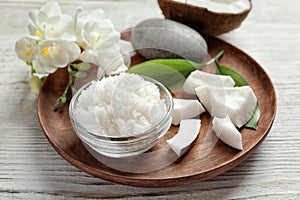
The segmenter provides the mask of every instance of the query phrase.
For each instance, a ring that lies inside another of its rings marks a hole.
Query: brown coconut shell
[[[228,32],[235,29],[239,27],[243,21],[247,16],[252,8],[252,4],[251,0],[250,0],[250,7],[249,9],[237,14],[225,13],[218,13],[210,11],[208,9],[171,0],[158,0],[159,5],[165,17],[172,20],[179,22],[191,27],[196,30],[200,33],[207,35],[217,35]]]

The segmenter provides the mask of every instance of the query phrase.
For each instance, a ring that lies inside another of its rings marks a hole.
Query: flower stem
[[[33,63],[31,62],[26,62],[26,64],[30,66],[31,70],[31,74],[32,76],[35,72],[36,74],[36,71],[33,66]]]
[[[74,87],[73,78],[85,78],[87,75],[86,70],[87,72],[90,68],[91,67],[90,64],[84,63],[69,63],[67,67],[67,69],[69,76],[69,81],[62,95],[56,100],[55,105],[55,111],[59,106],[61,104],[65,104],[67,101],[67,96],[70,89],[73,96],[76,92],[76,88]]]
[[[70,88],[71,86],[72,88],[73,81],[72,70],[70,63],[67,68],[68,68],[69,76],[69,80],[67,85],[62,95],[56,100],[55,105],[55,109],[57,109],[60,104],[60,103],[65,104],[67,101],[67,97],[68,91]]]

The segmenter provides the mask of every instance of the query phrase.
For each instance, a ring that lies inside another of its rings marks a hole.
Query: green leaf
[[[88,63],[80,63],[81,64],[78,64],[74,67],[78,70],[83,71],[88,71],[91,67],[92,66]]]
[[[77,78],[86,78],[87,77],[87,73],[83,71],[77,71],[79,72],[75,72],[75,73],[71,75]]]
[[[220,65],[219,63],[216,63],[218,69],[220,74],[222,75],[226,75],[231,76],[234,81],[235,81],[237,87],[238,86],[245,86],[249,85],[247,81],[238,73],[234,70],[228,67]]]
[[[125,72],[129,73],[133,73],[150,77],[160,82],[166,86],[169,90],[173,90],[177,89],[181,87],[188,76],[191,72],[204,66],[194,62],[182,59],[155,59],[157,60],[152,60],[141,63],[134,66],[130,68]]]
[[[257,130],[257,124],[259,120],[260,116],[260,108],[258,104],[257,105],[256,109],[252,117],[249,121],[245,126],[245,127],[255,129],[253,130]]]
[[[194,70],[198,70],[205,66],[209,65],[214,62],[218,60],[224,53],[224,51],[220,51],[216,56],[206,63],[200,64],[188,60],[182,59],[159,59],[147,61],[139,64],[132,67],[127,70],[128,73],[133,73],[150,77],[160,82],[166,86],[170,90],[175,90],[181,87],[184,83],[186,79]]]
[[[232,78],[235,82],[237,87],[244,86],[248,86],[249,84],[239,73],[232,69],[226,66],[220,65],[217,59],[216,62],[215,62],[220,74],[223,75],[227,75],[232,77]],[[244,127],[245,127],[257,130],[257,124],[260,118],[260,108],[258,104],[257,105],[257,106],[252,117],[249,121]]]

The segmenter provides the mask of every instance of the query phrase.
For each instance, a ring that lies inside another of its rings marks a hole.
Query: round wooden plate
[[[257,131],[244,128],[240,130],[243,138],[244,151],[238,151],[217,140],[215,136],[209,131],[210,125],[210,116],[206,113],[201,116],[202,122],[202,128],[198,138],[189,152],[184,156],[175,162],[159,170],[146,173],[131,173],[119,171],[108,166],[95,159],[86,149],[80,140],[74,132],[69,118],[67,105],[56,111],[53,110],[54,102],[62,93],[67,83],[67,73],[65,69],[61,69],[48,77],[40,93],[38,100],[38,115],[41,126],[46,136],[51,144],[60,155],[72,164],[82,170],[90,174],[103,179],[127,185],[143,187],[161,187],[178,186],[212,178],[233,168],[244,160],[260,145],[267,135],[272,125],[276,111],[276,97],[273,85],[269,77],[260,65],[249,56],[237,48],[225,42],[213,37],[208,37],[207,40],[210,55],[215,55],[220,51],[224,49],[225,53],[220,62],[224,65],[229,66],[240,73],[249,83],[253,89],[257,97],[261,110],[261,117],[259,121]],[[165,145],[165,139],[169,138],[176,133],[177,128],[172,126],[166,135],[158,145]],[[139,55],[133,61],[134,64],[143,60]],[[124,38],[129,39],[131,33],[123,34]],[[90,80],[84,79],[82,84]],[[91,70],[90,74],[94,74],[93,70]]]

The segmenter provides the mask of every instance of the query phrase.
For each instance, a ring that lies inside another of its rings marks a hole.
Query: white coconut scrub
[[[166,106],[164,101],[160,96],[160,89],[153,83],[136,74],[132,74],[122,73],[124,74],[104,78],[100,80],[94,80],[89,87],[82,91],[81,95],[78,97],[77,108],[75,111],[77,120],[83,124],[89,132],[98,135],[116,137],[135,136],[141,134],[162,120],[162,117],[166,115]]]

